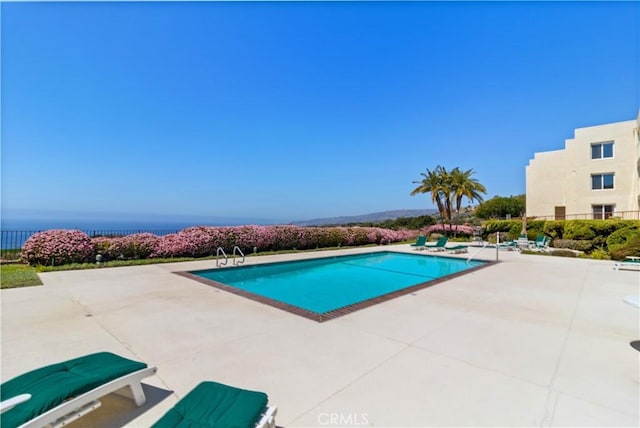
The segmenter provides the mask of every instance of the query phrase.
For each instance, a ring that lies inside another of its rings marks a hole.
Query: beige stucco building
[[[526,168],[526,204],[527,216],[551,219],[586,219],[615,217],[638,220],[640,208],[640,113],[635,120],[631,120],[581,128],[577,128],[574,133],[574,138],[566,140],[564,149],[553,151],[535,153],[534,157]]]

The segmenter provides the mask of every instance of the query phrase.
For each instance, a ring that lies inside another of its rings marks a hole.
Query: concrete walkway
[[[500,252],[501,263],[321,324],[193,281],[172,272],[215,267],[215,260],[39,274],[45,286],[1,291],[2,316],[2,381],[43,365],[98,351],[109,351],[159,367],[157,375],[145,381],[149,402],[140,409],[116,395],[108,396],[101,408],[77,422],[76,426],[149,426],[201,380],[212,380],[268,393],[271,403],[278,406],[277,425],[289,427],[355,426],[640,426],[639,354],[628,343],[640,337],[639,310],[623,303],[624,296],[640,294],[640,272],[613,270],[613,262],[524,255],[514,252]],[[318,256],[318,253],[247,258],[247,264]],[[340,254],[388,250],[414,252],[408,245],[335,251]],[[496,250],[483,249],[477,258],[495,259]]]

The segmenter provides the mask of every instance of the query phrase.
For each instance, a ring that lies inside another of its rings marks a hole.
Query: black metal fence
[[[22,231],[2,230],[0,233],[0,258],[4,260],[15,260],[19,258],[20,250],[29,237],[43,230],[30,230]],[[178,229],[166,230],[168,229],[154,230],[150,229],[112,230],[107,229],[105,230],[102,229],[98,230],[82,230],[91,237],[97,237],[101,236],[108,237],[116,237],[129,235],[139,233],[151,233],[160,236],[178,232]]]

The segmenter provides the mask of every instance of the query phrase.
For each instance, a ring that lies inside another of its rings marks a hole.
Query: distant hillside
[[[324,218],[314,219],[302,221],[294,221],[290,223],[294,225],[307,226],[338,225],[343,224],[369,222],[380,222],[386,220],[392,220],[401,217],[416,217],[426,215],[432,215],[437,212],[437,210],[431,209],[413,209],[411,210],[396,210],[379,212],[353,216],[347,216]]]

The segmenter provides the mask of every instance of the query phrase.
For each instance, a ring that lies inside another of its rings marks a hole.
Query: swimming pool
[[[486,266],[486,262],[425,255],[417,255],[385,251],[357,255],[328,257],[305,260],[186,272],[181,274],[213,286],[317,320],[322,321],[426,287],[450,278]]]

